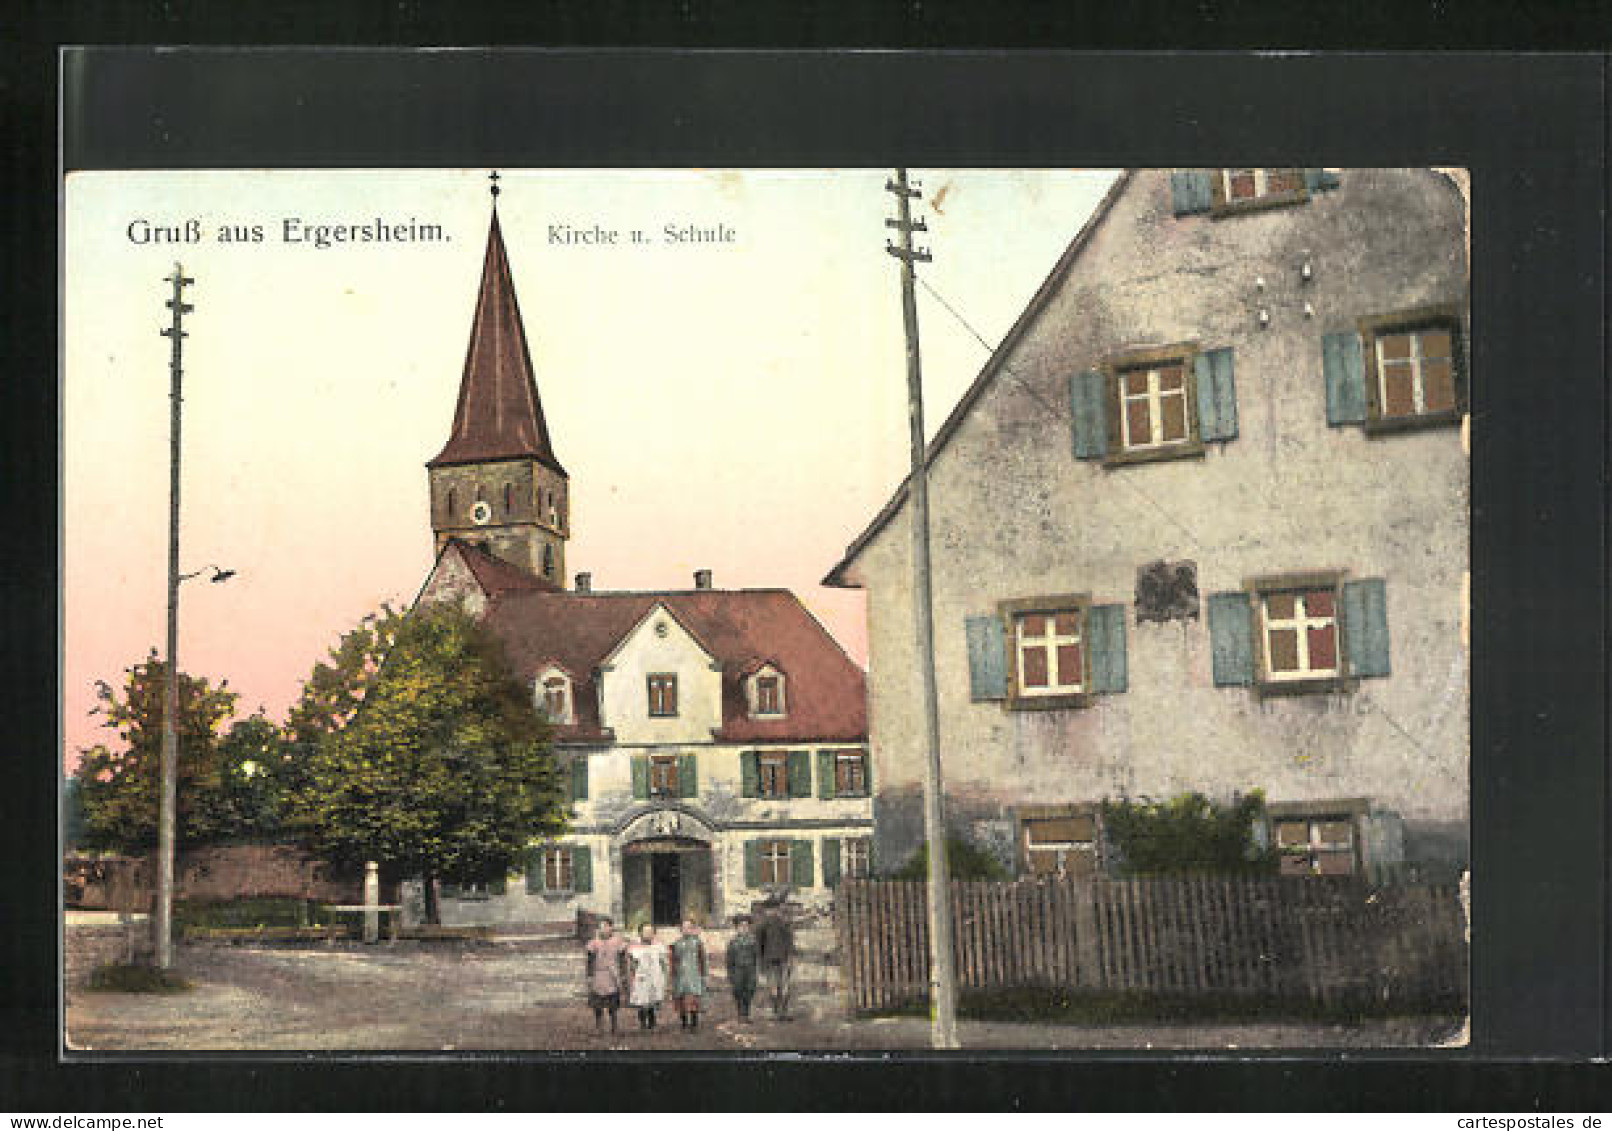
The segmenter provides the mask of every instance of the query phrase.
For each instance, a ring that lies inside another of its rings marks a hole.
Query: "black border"
[[[6,827],[11,930],[0,932],[10,1000],[0,1094],[75,1109],[553,1107],[1028,1107],[1502,1108],[1520,1106],[1605,1107],[1606,1080],[1556,1066],[1476,1065],[1469,1057],[1582,1057],[1606,1051],[1605,379],[1604,346],[1606,75],[1602,57],[1209,55],[1148,57],[979,52],[934,55],[622,52],[397,55],[373,50],[290,55],[254,50],[151,52],[93,48],[64,70],[69,167],[521,165],[1194,165],[1226,160],[1299,165],[1463,164],[1473,172],[1474,490],[1473,856],[1475,1048],[1410,1064],[1187,1057],[1143,1064],[1122,1056],[839,1063],[742,1060],[648,1065],[626,1072],[594,1062],[471,1061],[402,1068],[321,1060],[267,1065],[216,1058],[92,1067],[56,1065],[54,832],[55,540],[17,534],[56,529],[54,346],[50,335],[55,219],[48,94],[9,71],[6,100],[30,124],[9,154],[10,173],[30,181],[5,240],[11,290],[2,452],[11,530],[3,573],[10,640],[28,643],[9,662],[15,782]]]

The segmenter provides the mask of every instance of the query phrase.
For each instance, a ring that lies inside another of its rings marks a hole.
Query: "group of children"
[[[646,923],[640,929],[638,941],[630,943],[616,932],[612,920],[605,916],[598,921],[596,937],[586,945],[589,1004],[598,1030],[608,1014],[611,1033],[617,1032],[617,1014],[625,995],[626,1003],[637,1010],[640,1030],[656,1029],[658,1011],[670,996],[677,1010],[683,1031],[696,1031],[709,975],[705,946],[696,922],[684,919],[678,937],[668,945],[658,941],[653,925]],[[739,916],[725,953],[727,976],[740,1018],[748,1021],[764,957],[771,958],[768,947],[752,933],[749,916]],[[787,995],[787,968],[770,973],[770,981]],[[775,995],[774,1009],[781,1016],[785,999]],[[779,963],[768,961],[768,970]]]

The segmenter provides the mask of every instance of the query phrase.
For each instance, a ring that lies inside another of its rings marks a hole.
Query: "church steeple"
[[[496,208],[497,180],[492,185],[494,201],[479,289],[455,414],[446,444],[427,465],[431,482],[432,524],[438,551],[452,537],[479,544],[500,558],[557,583],[565,576],[564,550],[568,532],[568,475],[554,453],[538,391]]]

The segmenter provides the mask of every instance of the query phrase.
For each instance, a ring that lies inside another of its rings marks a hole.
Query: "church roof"
[[[445,446],[426,466],[432,467],[530,457],[565,475],[565,471],[554,455],[543,412],[496,210],[490,225],[480,286],[453,425]]]
[[[572,697],[577,716],[574,725],[555,728],[561,742],[608,741],[611,736],[600,727],[596,668],[657,605],[663,605],[722,666],[722,726],[712,736],[722,742],[866,741],[867,733],[865,675],[790,591],[778,589],[643,592],[507,591],[490,600],[483,619],[502,640],[517,677],[528,683],[549,663],[558,663],[577,678]],[[772,662],[788,674],[788,711],[783,718],[751,718],[742,680],[760,658]]]
[[[561,588],[556,583],[497,557],[481,546],[453,537],[448,544],[459,549],[461,558],[482,589],[489,597],[511,590],[530,590],[557,591]]]

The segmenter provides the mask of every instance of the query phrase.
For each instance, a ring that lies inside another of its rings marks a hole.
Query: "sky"
[[[92,715],[97,680],[119,684],[124,669],[164,643],[168,509],[169,276],[177,259],[190,277],[184,360],[181,571],[216,565],[237,573],[221,585],[200,577],[181,586],[179,666],[236,690],[242,715],[261,708],[280,720],[316,661],[369,610],[412,602],[433,563],[424,464],[446,440],[460,381],[490,216],[487,170],[93,172],[71,174],[65,188],[62,414],[63,726],[66,763],[107,734]],[[863,595],[817,584],[899,484],[908,466],[904,345],[897,262],[885,253],[888,170],[500,170],[499,213],[550,435],[571,477],[572,525],[567,570],[592,572],[595,589],[690,588],[694,569],[711,568],[717,588],[789,587],[861,664],[867,662]],[[932,436],[978,372],[1001,339],[1114,179],[1104,170],[913,170],[933,261],[919,272],[973,330],[919,289],[926,420]],[[310,228],[376,223],[440,229],[441,239],[315,243]],[[666,228],[729,229],[727,242],[669,240]],[[619,232],[615,245],[565,240],[565,227]]]

